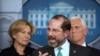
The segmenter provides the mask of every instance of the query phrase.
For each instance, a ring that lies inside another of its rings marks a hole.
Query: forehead
[[[61,27],[61,25],[63,22],[63,20],[62,19],[56,20],[58,19],[51,19],[50,23],[49,21],[49,26],[47,27],[58,28],[56,27]]]
[[[20,30],[24,30],[29,29],[30,31],[30,26],[28,25],[22,25],[21,27],[20,25],[18,29]]]
[[[71,21],[71,26],[77,26],[80,25],[78,26],[82,25],[82,23],[80,19],[74,19],[72,20]]]

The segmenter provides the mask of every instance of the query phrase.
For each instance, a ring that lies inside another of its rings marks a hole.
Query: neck
[[[14,45],[14,46],[16,50],[19,55],[24,55],[24,52],[25,46],[19,44],[15,42]]]
[[[74,41],[72,42],[81,46],[84,44],[85,40],[80,40],[82,41],[78,41],[74,42]]]
[[[57,47],[59,47],[63,45],[67,40],[66,38],[65,40],[64,40],[60,43],[59,44]]]
[[[83,42],[77,42],[75,43],[81,46],[85,43]]]

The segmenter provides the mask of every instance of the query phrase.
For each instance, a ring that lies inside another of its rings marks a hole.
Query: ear
[[[64,37],[68,37],[70,33],[70,30],[66,30],[64,34],[66,36]]]
[[[16,38],[16,34],[14,34],[11,36],[15,39]]]
[[[87,35],[88,31],[88,30],[87,26],[85,29],[85,33],[83,34]]]

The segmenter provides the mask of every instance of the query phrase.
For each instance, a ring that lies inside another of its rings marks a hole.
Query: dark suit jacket
[[[94,48],[89,46],[85,47],[88,48],[90,51],[90,56],[100,56],[100,50]]]
[[[89,49],[75,44],[71,43],[70,44],[70,51],[68,52],[70,52],[69,56],[89,56],[90,54],[90,50]],[[33,56],[38,56],[38,51],[41,51],[43,53],[48,52],[49,54],[49,56],[55,56],[54,52],[54,48],[49,46],[45,46],[45,47],[39,49],[33,52]]]
[[[20,56],[15,49],[13,45],[10,47],[5,49],[0,52],[0,56]],[[26,47],[24,52],[25,54],[25,56],[32,56],[32,53],[34,49],[29,47]]]

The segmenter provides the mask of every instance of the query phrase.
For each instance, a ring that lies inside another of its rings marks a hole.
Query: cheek
[[[55,33],[55,36],[58,37],[62,36],[62,33]]]
[[[75,31],[78,33],[82,33],[84,31],[80,30]]]
[[[15,37],[15,42],[21,42],[23,40],[21,38],[17,37],[16,39]]]
[[[80,29],[81,30],[77,30],[76,32],[78,35],[82,35],[84,31]]]
[[[49,32],[47,32],[47,35],[49,35]]]
[[[58,37],[60,39],[63,37],[65,37],[65,35],[61,33],[57,34],[56,37]]]
[[[20,35],[17,35],[16,38],[18,40],[22,40],[24,38]]]
[[[14,36],[13,34],[13,37],[15,41],[20,40],[19,38],[21,38],[17,35],[19,34],[15,34]]]
[[[85,29],[84,31],[84,35],[87,35],[87,31]]]
[[[31,36],[29,36],[28,38],[30,41],[31,37]]]

